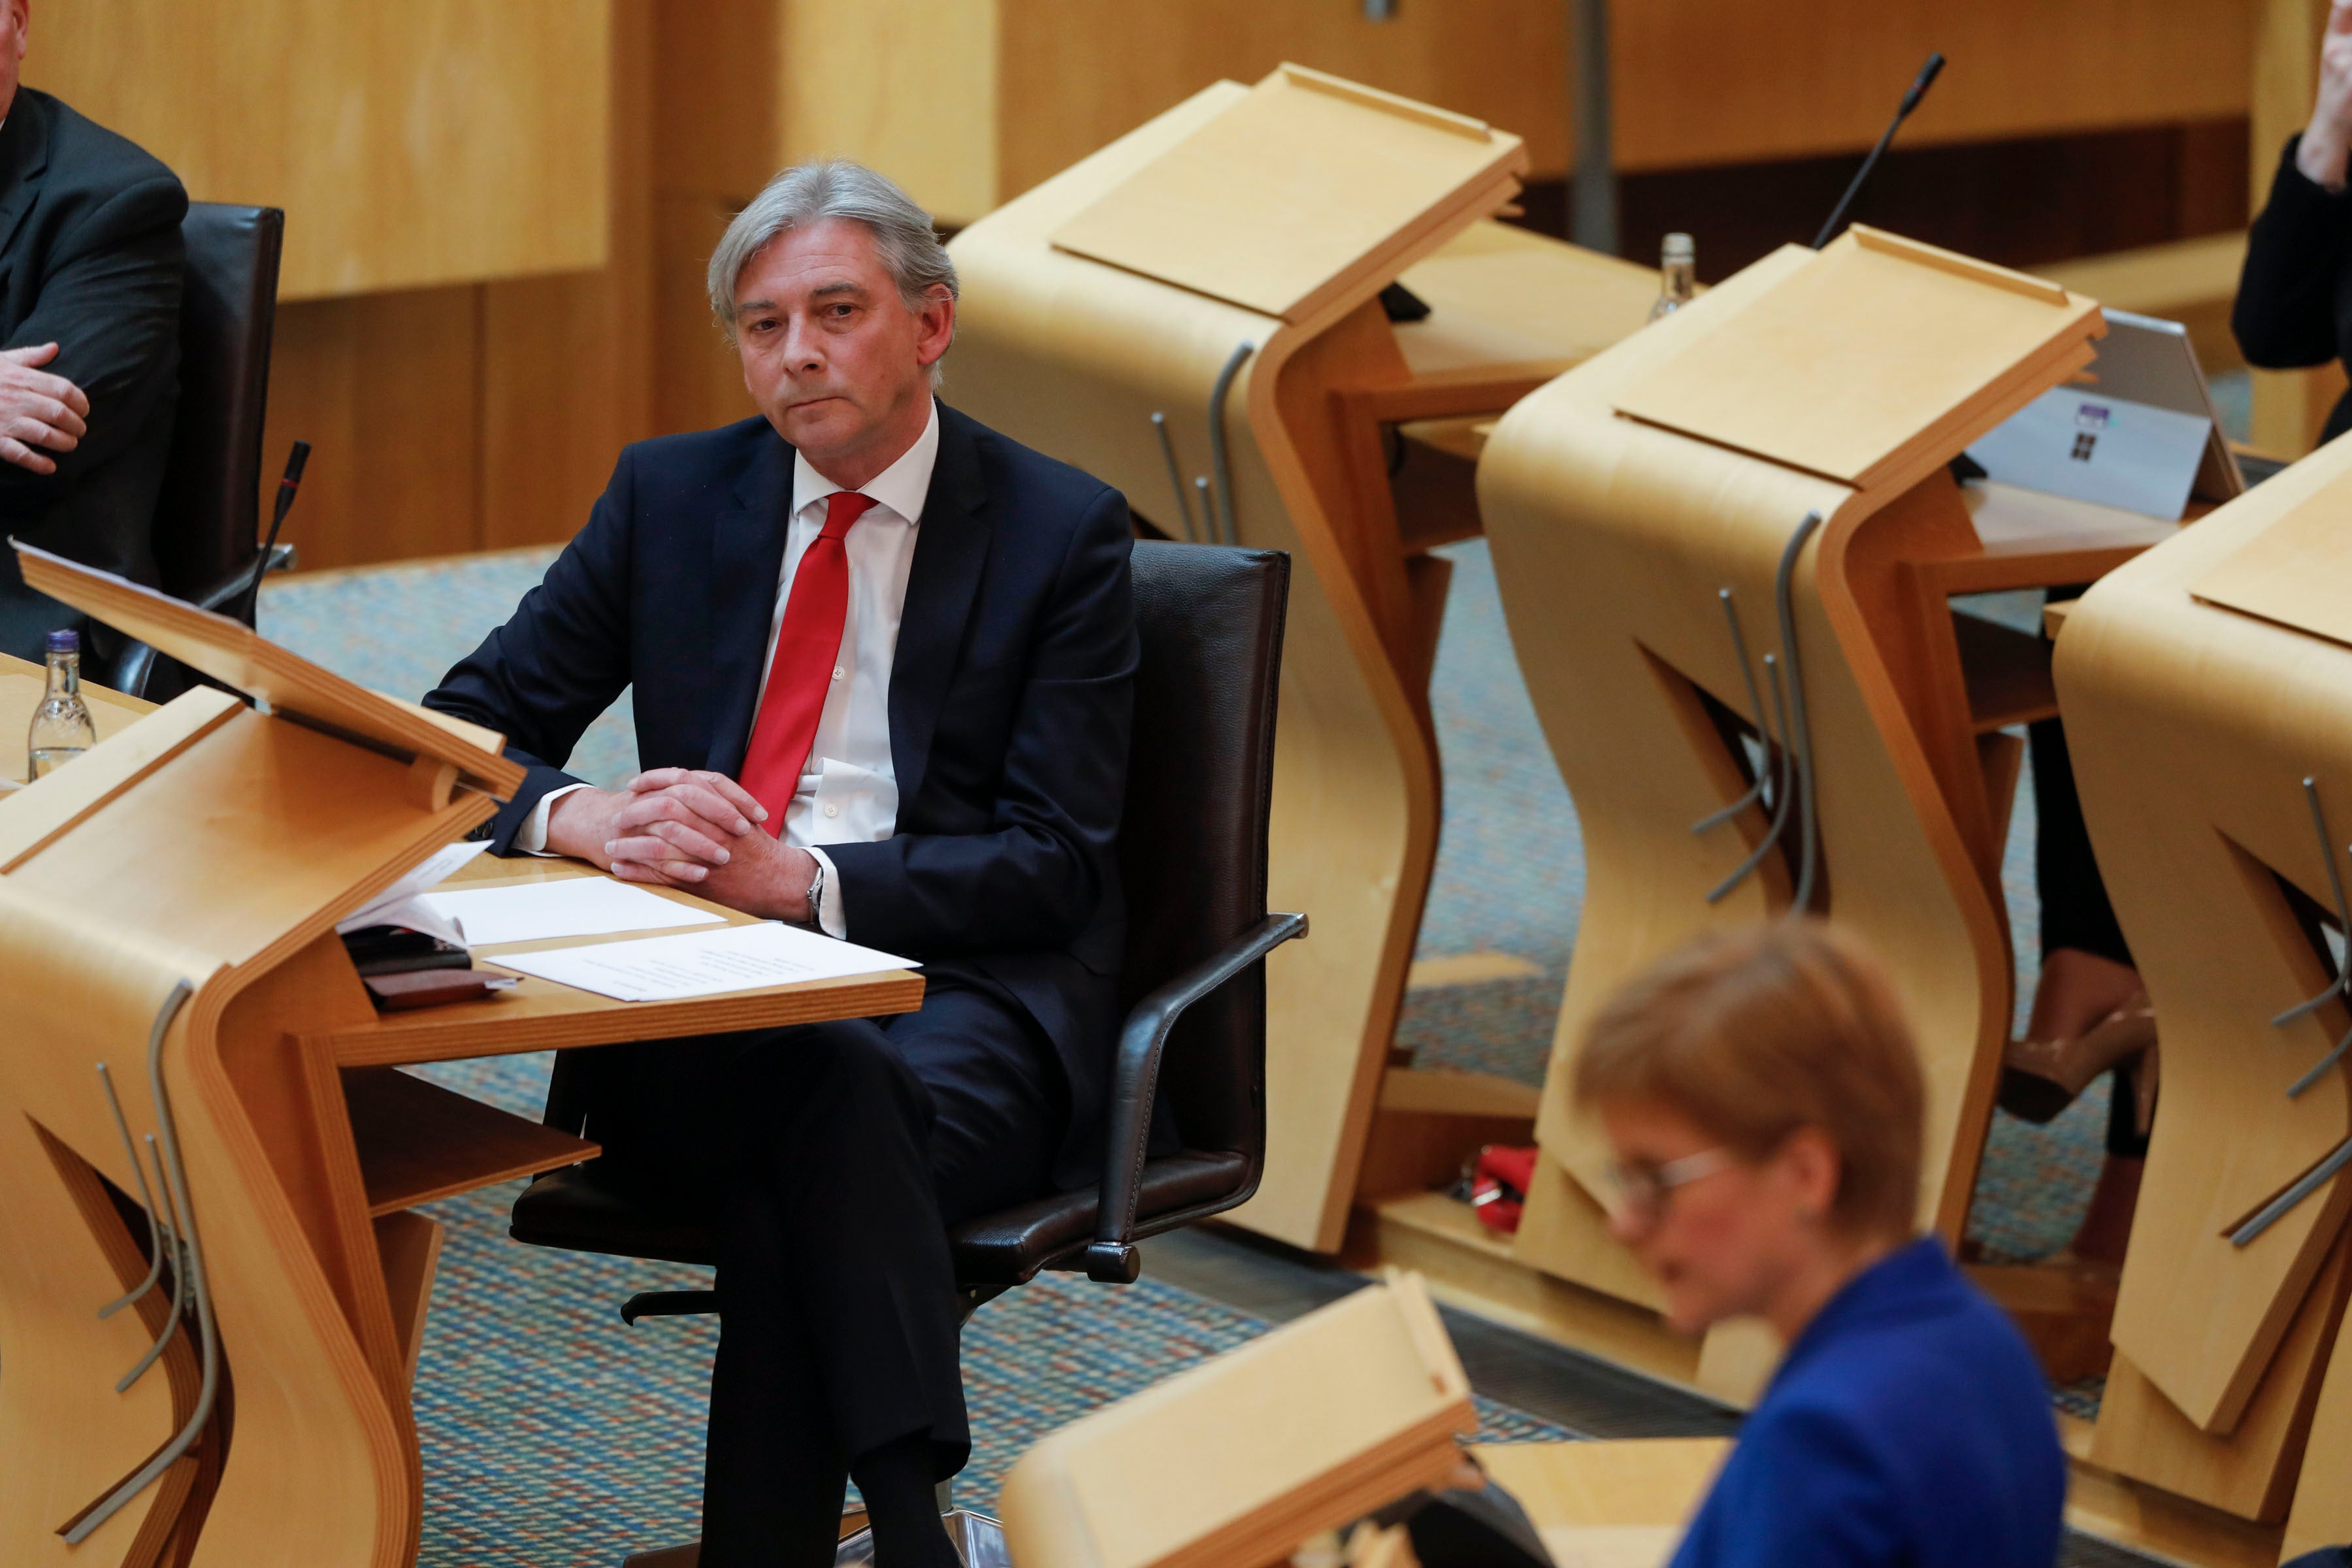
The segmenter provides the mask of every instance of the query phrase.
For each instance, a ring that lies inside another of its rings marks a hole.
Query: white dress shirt
[[[843,892],[824,845],[885,840],[894,834],[898,800],[887,710],[896,646],[917,532],[936,460],[940,428],[936,401],[924,430],[909,449],[860,490],[875,501],[850,528],[844,541],[849,573],[848,599],[840,655],[814,735],[809,763],[785,814],[782,842],[809,849],[824,867],[824,885],[817,915],[821,930],[840,940],[848,936]],[[823,530],[826,499],[843,488],[822,476],[796,451],[787,537],[754,713],[763,699],[790,589],[803,554]],[[570,785],[543,796],[513,840],[515,849],[543,855],[549,810],[558,797],[583,785]]]

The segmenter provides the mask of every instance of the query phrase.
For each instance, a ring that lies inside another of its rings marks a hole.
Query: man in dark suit
[[[783,173],[735,220],[710,262],[710,295],[764,418],[628,447],[589,522],[516,612],[426,701],[505,733],[530,776],[491,826],[498,851],[561,853],[921,961],[928,988],[918,1014],[611,1049],[594,1058],[589,1129],[618,1172],[710,1215],[719,1234],[721,1329],[708,1445],[701,1568],[831,1563],[845,1472],[869,1505],[883,1563],[954,1564],[930,1489],[968,1457],[948,1226],[1097,1176],[1125,915],[1115,858],[1138,650],[1129,578],[1129,518],[1118,492],[937,404],[932,388],[955,324],[955,271],[924,213],[870,170],[835,162]],[[618,792],[588,789],[559,770],[586,725],[631,686],[643,773]]]
[[[176,406],[185,192],[169,169],[137,146],[18,81],[28,26],[28,0],[0,0],[0,532],[152,585],[157,578],[150,534]],[[46,631],[85,626],[84,616],[23,585],[14,552],[0,551],[0,650],[37,660]]]

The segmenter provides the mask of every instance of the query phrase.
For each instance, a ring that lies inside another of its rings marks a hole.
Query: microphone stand
[[[247,622],[253,625],[257,616],[257,594],[283,523],[296,497],[311,448],[310,442],[294,441],[287,466],[277,494],[270,529],[260,551],[253,576],[242,596]]]
[[[1946,63],[1940,52],[1931,54],[1902,100],[1896,112],[1854,176],[1811,247],[1818,251],[1832,238],[1853,199],[1893,140],[1902,123],[1917,106]]]

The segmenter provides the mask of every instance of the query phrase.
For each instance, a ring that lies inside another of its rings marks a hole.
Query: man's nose
[[[787,323],[783,357],[792,374],[801,374],[821,370],[825,363],[821,338],[806,321],[795,319]]]

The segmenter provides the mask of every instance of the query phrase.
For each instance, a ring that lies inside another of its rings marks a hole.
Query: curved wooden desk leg
[[[2345,1326],[2339,1327],[2315,1411],[2281,1553],[2281,1563],[2324,1547],[2352,1543],[2352,1314],[2347,1314]]]
[[[405,1372],[334,1067],[310,1058],[289,1025],[314,1027],[373,1016],[337,941],[328,936],[238,994],[219,981],[198,997],[173,1083],[198,1194],[207,1258],[217,1259],[214,1306],[238,1384],[235,1439],[193,1562],[194,1568],[239,1568],[271,1560],[355,1568],[406,1568],[415,1558],[421,1519],[421,1478]]]
[[[1231,487],[1219,487],[1244,545],[1291,552],[1292,580],[1278,720],[1268,897],[1280,906],[1313,910],[1317,934],[1268,961],[1268,1158],[1259,1194],[1232,1218],[1306,1249],[1334,1251],[1342,1239],[1436,850],[1437,774],[1425,700],[1430,622],[1443,574],[1408,572],[1400,545],[1360,531],[1348,439],[1332,395],[1405,374],[1385,319],[1369,300],[1293,322],[1280,320],[1055,249],[1047,237],[1066,218],[1242,90],[1229,86],[1210,91],[971,226],[954,243],[965,301],[949,396],[978,419],[1120,487],[1139,511],[1181,532],[1181,500],[1171,493],[1169,450],[1187,477],[1213,466],[1207,416],[1215,384],[1244,341],[1257,345],[1231,378],[1222,431]]]

